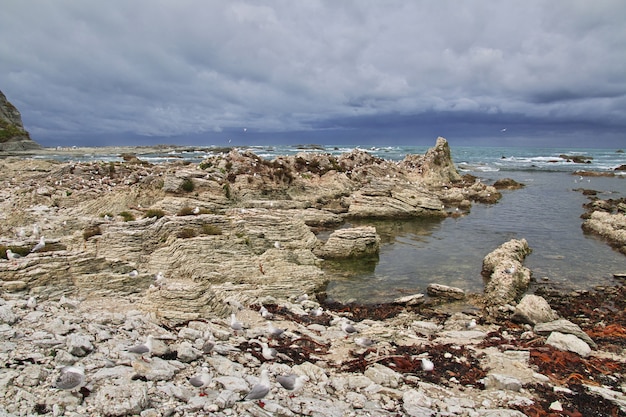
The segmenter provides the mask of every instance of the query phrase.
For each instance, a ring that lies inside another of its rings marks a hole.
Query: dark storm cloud
[[[626,127],[626,24],[626,2],[602,1],[459,2],[277,1],[117,1],[103,2],[8,0],[0,16],[0,89],[21,109],[25,124],[35,138],[64,135],[123,134],[182,137],[207,133],[213,137],[247,128],[249,133],[307,132],[340,133],[367,129],[387,129],[409,137],[412,128],[428,133],[455,128],[469,136],[483,135],[484,128],[498,133],[503,122],[525,128],[548,126],[573,129],[582,124],[614,134],[615,127]]]

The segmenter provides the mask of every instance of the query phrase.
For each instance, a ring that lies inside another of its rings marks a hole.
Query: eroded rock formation
[[[22,122],[21,115],[17,108],[9,102],[5,95],[0,90],[0,151],[17,151],[38,149],[42,147],[31,139],[29,133],[25,130]]]

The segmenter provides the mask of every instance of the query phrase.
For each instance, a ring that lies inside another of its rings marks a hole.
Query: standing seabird
[[[151,355],[153,349],[153,345],[154,335],[148,335],[145,343],[136,345],[128,348],[127,351],[133,353],[141,355],[142,359],[147,360],[144,356],[146,354]]]
[[[208,367],[204,366],[206,367],[202,367],[201,372],[193,376],[188,379],[189,383],[196,388],[200,388],[200,396],[206,395],[204,389],[210,384],[212,380],[212,376],[209,372]]]
[[[38,251],[44,248],[46,243],[45,244],[45,240],[44,236],[41,236],[39,242],[32,248],[30,252],[33,253]]]
[[[290,396],[294,396],[292,394],[298,391],[303,387],[305,382],[310,379],[305,375],[297,375],[292,373],[287,375],[280,375],[276,377],[277,382],[285,389],[292,393]]]
[[[55,382],[53,387],[64,390],[71,390],[82,387],[85,381],[85,376],[84,371],[81,367],[73,366],[66,366],[60,369],[60,373]]]
[[[256,400],[261,400],[269,393],[270,389],[269,373],[267,369],[262,369],[260,377],[260,381],[255,385],[252,388],[248,393],[243,399],[243,401]]]

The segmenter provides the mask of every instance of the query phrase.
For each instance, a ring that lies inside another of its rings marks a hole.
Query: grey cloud
[[[95,3],[60,0],[53,2],[9,1],[0,17],[0,87],[21,110],[26,124],[34,134],[73,133],[129,133],[160,136],[226,131],[246,126],[252,131],[279,132],[316,130],[337,120],[358,125],[367,117],[386,119],[389,115],[420,116],[425,124],[436,115],[469,114],[480,120],[506,114],[536,122],[546,119],[599,121],[626,124],[625,91],[626,3],[619,1],[552,1],[506,2],[306,1],[232,2],[188,0],[177,2],[140,0]]]

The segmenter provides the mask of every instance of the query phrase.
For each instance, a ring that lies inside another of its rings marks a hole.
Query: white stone
[[[106,385],[98,389],[95,396],[95,407],[99,410],[102,415],[113,416],[122,416],[135,414],[139,414],[149,404],[147,388],[145,383],[137,381],[128,381],[123,385]]]
[[[402,375],[386,366],[376,363],[367,368],[363,374],[373,382],[377,384],[392,388],[397,388],[402,380]]]
[[[487,389],[507,390],[519,392],[522,388],[522,384],[520,380],[507,375],[493,373],[488,375],[484,379],[484,384]]]
[[[572,334],[565,334],[558,332],[552,332],[548,338],[547,337],[546,343],[558,349],[572,352],[576,353],[582,357],[588,357],[591,353],[591,349],[589,345],[584,341]]]
[[[409,389],[402,395],[403,408],[407,415],[415,417],[425,417],[434,415],[434,411],[430,409],[432,408],[432,401],[426,394],[421,391],[418,391],[414,389]]]

